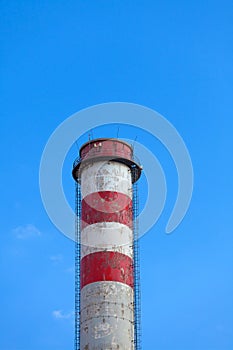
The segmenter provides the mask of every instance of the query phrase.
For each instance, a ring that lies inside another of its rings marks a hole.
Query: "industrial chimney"
[[[137,216],[138,212],[137,181],[141,174],[141,167],[135,159],[132,146],[122,140],[109,138],[102,138],[88,141],[81,147],[79,157],[74,163],[72,175],[76,182],[76,247],[75,270],[75,350],[108,350],[112,349],[129,350],[140,350],[140,295]]]

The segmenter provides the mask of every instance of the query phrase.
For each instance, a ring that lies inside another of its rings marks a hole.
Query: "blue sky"
[[[73,348],[74,269],[74,243],[59,233],[50,221],[41,202],[38,180],[40,158],[47,140],[55,128],[67,117],[79,110],[98,103],[120,101],[142,104],[158,111],[174,125],[184,139],[191,155],[195,174],[194,192],[190,208],[184,220],[171,236],[164,235],[164,229],[172,209],[177,191],[177,175],[172,159],[161,144],[142,131],[121,127],[119,137],[136,137],[154,152],[162,165],[167,178],[168,194],[166,205],[159,221],[141,240],[142,340],[143,349],[174,350],[229,350],[233,348],[233,303],[232,166],[232,69],[233,54],[232,45],[232,1],[167,1],[115,1],[43,1],[1,0],[0,5],[1,54],[0,58],[1,80],[1,265],[1,328],[0,350],[64,350]],[[64,164],[63,177],[65,193],[72,206],[74,185],[71,176],[71,164],[76,155],[75,145],[70,151]],[[116,136],[116,128],[94,129],[94,136]],[[139,186],[143,206],[147,189],[144,177]],[[88,139],[86,133],[81,141]]]

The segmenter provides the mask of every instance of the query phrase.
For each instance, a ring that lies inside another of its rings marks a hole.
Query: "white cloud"
[[[72,266],[67,268],[64,270],[67,274],[68,273],[74,274],[75,273],[75,269],[74,266]]]
[[[54,310],[52,313],[53,317],[56,319],[69,319],[73,317],[74,316],[74,312],[73,311],[68,313],[65,313],[61,310]]]
[[[38,228],[37,228],[32,224],[27,224],[23,226],[19,226],[13,229],[12,231],[16,236],[16,238],[21,239],[27,239],[32,237],[36,237],[41,235],[41,233]]]
[[[60,254],[56,254],[58,255],[53,255],[48,258],[54,263],[58,263],[62,261],[63,260],[63,256]]]

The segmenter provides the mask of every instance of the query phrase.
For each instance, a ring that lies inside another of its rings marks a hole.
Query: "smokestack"
[[[75,307],[75,350],[113,349],[136,350],[140,349],[140,303],[139,296],[140,290],[138,274],[137,227],[137,212],[138,204],[136,188],[136,182],[141,174],[141,166],[135,160],[132,147],[127,143],[118,139],[101,138],[101,139],[90,140],[81,147],[79,157],[74,163],[72,174],[76,182],[76,211],[77,215],[76,236]]]

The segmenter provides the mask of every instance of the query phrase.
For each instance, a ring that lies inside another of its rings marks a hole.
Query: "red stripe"
[[[89,225],[101,222],[118,222],[126,225],[132,228],[132,200],[126,195],[122,193],[109,191],[102,191],[89,194],[82,201],[82,229],[88,225]]]
[[[106,251],[102,251],[89,254],[82,258],[81,263],[81,288],[88,284],[95,282],[106,281],[112,281],[124,283],[133,288],[133,274],[132,259],[126,255],[118,252]]]

